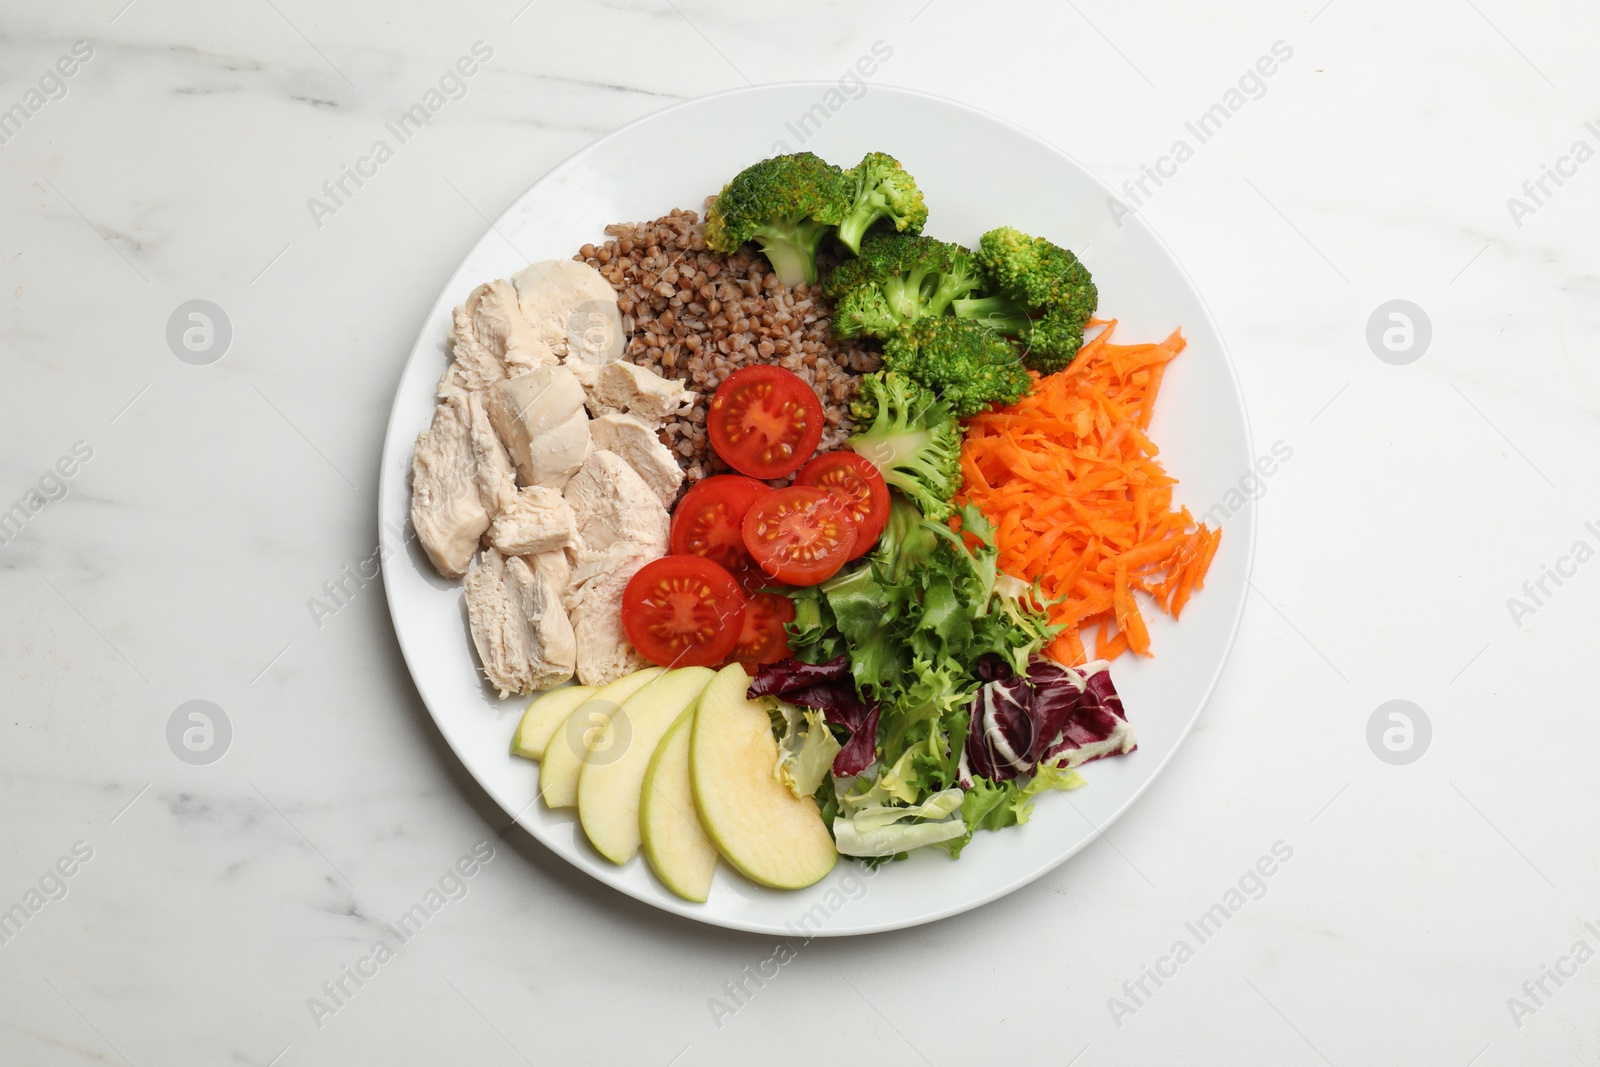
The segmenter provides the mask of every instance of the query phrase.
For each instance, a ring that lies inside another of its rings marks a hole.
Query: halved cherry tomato
[[[851,558],[857,558],[867,553],[874,546],[886,525],[890,509],[890,499],[886,483],[875,465],[869,460],[854,451],[835,451],[816,456],[801,469],[795,480],[796,485],[816,486],[835,492],[844,500],[857,527],[857,540]]]
[[[673,511],[670,530],[670,549],[673,554],[704,556],[737,575],[753,566],[743,542],[742,527],[743,518],[754,502],[773,491],[770,487],[753,479],[737,475],[717,475],[703,479],[688,490]]]
[[[731,575],[718,564],[697,555],[670,555],[641,567],[625,588],[622,603],[622,625],[629,640],[645,659],[662,666],[716,666],[728,658],[740,636],[745,598]]]
[[[795,603],[787,596],[780,593],[755,593],[747,603],[740,635],[730,658],[741,663],[748,673],[754,674],[760,666],[787,658],[792,654],[785,625],[795,619]]]
[[[856,540],[856,527],[845,505],[831,491],[813,486],[792,486],[775,491],[755,503],[747,514],[743,526],[744,541],[755,563],[769,578],[787,584],[803,586],[820,583],[835,574],[851,556]]]
[[[717,455],[740,473],[767,480],[785,477],[799,468],[815,452],[822,435],[824,418],[821,404],[812,388],[798,376],[779,367],[764,364],[741,368],[728,377],[717,389],[710,402],[707,420],[708,437]]]

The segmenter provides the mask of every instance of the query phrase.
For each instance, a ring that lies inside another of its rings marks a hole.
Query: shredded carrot
[[[1051,620],[1065,627],[1048,649],[1055,658],[1075,666],[1087,660],[1086,639],[1093,631],[1096,657],[1111,659],[1125,651],[1151,656],[1150,636],[1135,593],[1146,595],[1156,608],[1177,618],[1203,579],[1220,541],[1220,531],[1196,523],[1186,508],[1173,508],[1171,479],[1157,458],[1158,450],[1146,435],[1166,366],[1186,345],[1178,330],[1159,344],[1120,345],[1109,342],[1116,320],[1094,320],[1102,329],[1083,345],[1076,359],[1061,372],[1037,380],[1031,392],[1018,403],[969,418],[962,455],[963,499],[974,503],[996,527],[1001,569],[1029,581],[1038,580],[1051,605]]]

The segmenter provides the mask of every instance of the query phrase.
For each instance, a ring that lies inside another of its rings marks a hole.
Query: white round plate
[[[1119,319],[1118,341],[1158,340],[1181,326],[1189,345],[1166,374],[1151,432],[1168,470],[1182,481],[1175,496],[1198,517],[1218,504],[1235,504],[1203,591],[1193,598],[1179,626],[1153,610],[1148,621],[1157,658],[1121,657],[1112,671],[1140,740],[1137,752],[1085,766],[1086,788],[1041,798],[1028,825],[978,834],[957,862],[933,848],[870,872],[846,859],[821,883],[799,893],[762,889],[722,866],[705,905],[684,902],[660,886],[641,857],[616,867],[589,847],[572,810],[552,811],[536,802],[538,765],[507,754],[525,699],[499,700],[482,684],[466,628],[461,584],[440,579],[413,541],[383,567],[388,603],[409,670],[439,729],[468,770],[506,812],[549,848],[599,881],[664,910],[718,926],[775,934],[853,935],[923,924],[993,901],[1037,878],[1079,851],[1132,804],[1167,763],[1200,713],[1224,666],[1243,610],[1254,539],[1255,505],[1237,487],[1253,463],[1248,426],[1234,370],[1209,311],[1165,244],[1136,216],[1112,222],[1108,187],[1059,150],[1013,125],[959,103],[880,85],[852,100],[822,81],[740,89],[669,107],[603,137],[555,167],[508,208],[465,258],[434,305],[402,374],[385,441],[379,504],[381,529],[397,531],[408,527],[408,471],[415,437],[429,422],[436,384],[447,362],[450,313],[481,282],[511,276],[533,259],[569,257],[614,221],[655,219],[675,207],[696,210],[734,174],[759,158],[804,148],[845,167],[873,149],[892,153],[916,177],[930,208],[929,234],[971,245],[988,228],[1009,224],[1081,252],[1099,287],[1101,314]]]

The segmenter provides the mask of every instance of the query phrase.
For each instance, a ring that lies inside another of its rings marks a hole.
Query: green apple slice
[[[625,676],[597,690],[571,711],[547,741],[541,762],[540,789],[546,805],[552,808],[571,807],[577,803],[578,781],[587,748],[606,734],[606,726],[624,702],[652,680],[666,672],[664,668],[652,667]]]
[[[690,775],[697,812],[707,835],[724,858],[752,881],[776,888],[799,889],[817,882],[831,870],[838,856],[815,801],[796,797],[773,773],[778,754],[765,701],[751,701],[746,695],[751,678],[735,663],[720,671],[701,696],[693,723],[690,750]]]
[[[706,667],[691,666],[667,671],[630,697],[607,728],[606,743],[596,742],[586,754],[578,785],[578,815],[587,836],[600,854],[620,865],[634,857],[641,843],[640,812],[642,784],[649,762],[663,735],[697,699],[716,673]]]
[[[650,760],[642,785],[639,819],[643,853],[652,870],[671,892],[693,902],[702,903],[706,901],[718,858],[716,847],[707,837],[695,809],[689,771],[689,749],[695,710],[692,706],[681,715],[660,742]]]
[[[513,737],[511,749],[512,754],[533,760],[540,760],[551,736],[573,710],[595,692],[594,688],[585,686],[567,686],[546,691],[530,702]]]

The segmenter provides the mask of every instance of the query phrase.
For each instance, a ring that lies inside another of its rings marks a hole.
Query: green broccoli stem
[[[873,197],[869,199],[845,215],[838,226],[838,239],[855,254],[859,254],[861,242],[869,228],[884,215]]]
[[[958,299],[952,302],[951,307],[956,317],[976,320],[995,332],[1011,336],[1019,335],[1028,329],[1031,320],[1025,308],[1013,299],[1002,295],[985,297]]]
[[[831,226],[801,218],[786,225],[778,223],[757,229],[754,237],[782,283],[792,288],[801,284],[814,285],[817,281],[816,253],[822,241],[831,230]]]
[[[920,287],[913,279],[901,276],[896,276],[885,280],[881,285],[885,300],[896,325],[902,325],[916,320],[922,313]]]
[[[976,280],[969,275],[954,273],[941,273],[937,286],[928,301],[928,307],[931,314],[941,315],[953,310],[955,303],[976,286]]]

